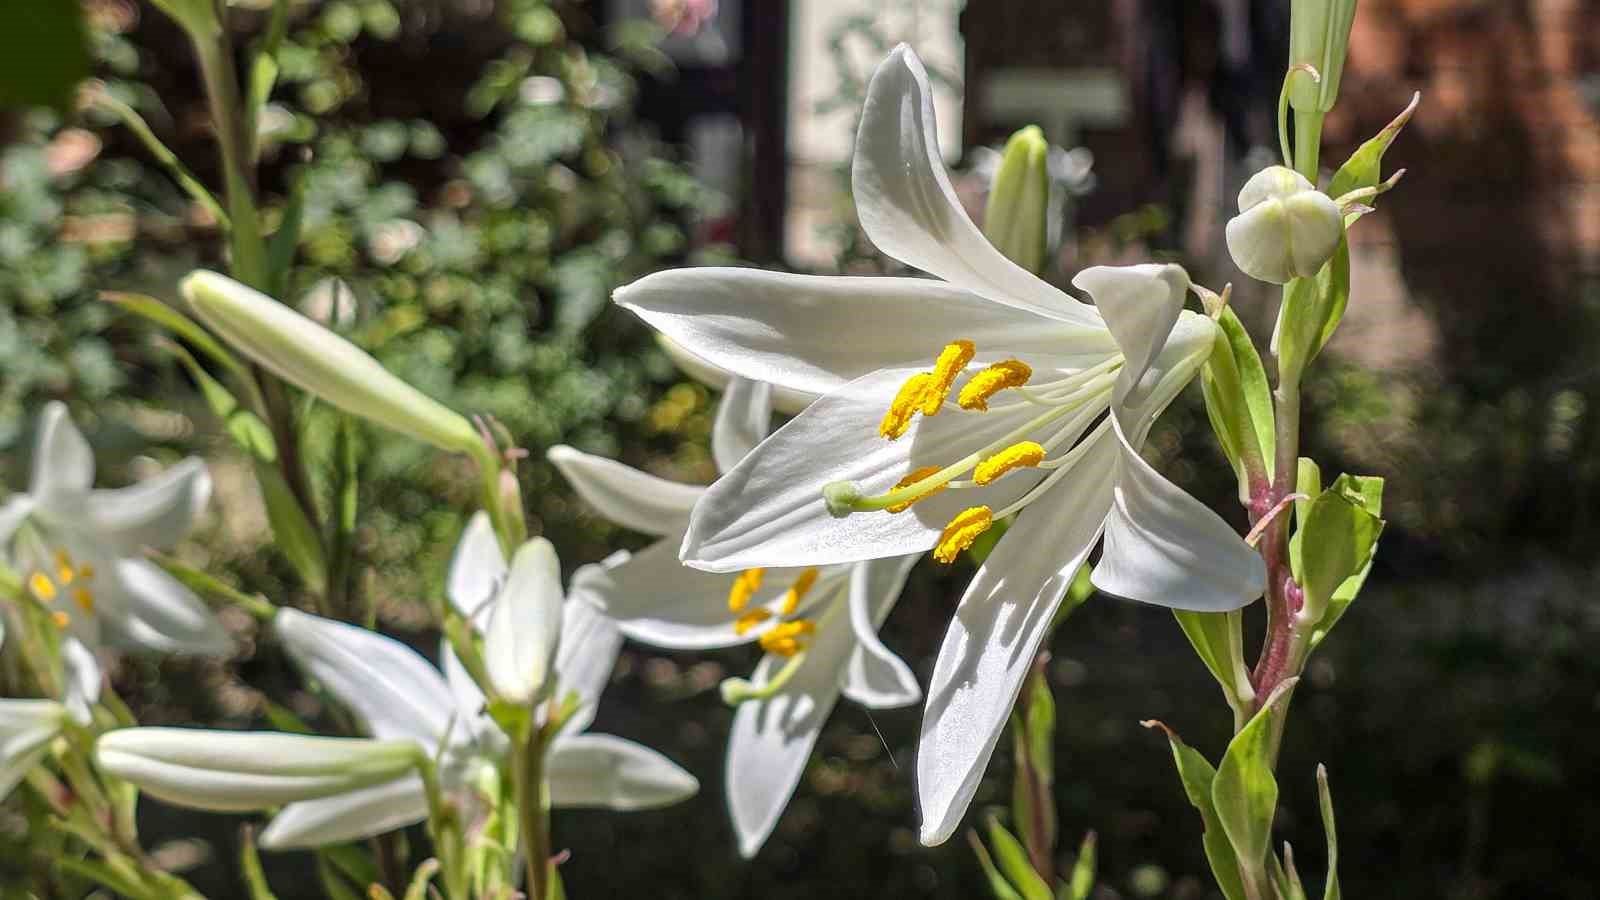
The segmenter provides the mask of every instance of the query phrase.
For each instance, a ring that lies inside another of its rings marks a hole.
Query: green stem
[[[516,802],[525,849],[529,889],[528,900],[550,900],[550,862],[551,857],[548,814],[544,788],[544,761],[546,746],[545,728],[530,721],[527,733],[513,752],[513,777],[516,783]]]
[[[1319,112],[1298,111],[1294,112],[1295,130],[1295,142],[1294,149],[1296,170],[1315,186],[1318,182],[1320,145],[1324,114]]]

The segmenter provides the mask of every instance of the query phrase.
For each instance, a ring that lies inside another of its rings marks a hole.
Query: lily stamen
[[[764,651],[780,656],[791,657],[805,649],[806,643],[802,639],[815,634],[816,626],[814,621],[807,619],[794,620],[773,626],[760,636],[759,643]]]
[[[796,579],[786,592],[779,611],[781,616],[786,617],[793,616],[805,594],[810,591],[820,574],[816,567],[810,567],[803,571]]]
[[[963,339],[952,342],[941,350],[929,379],[924,388],[921,411],[926,416],[933,416],[939,413],[955,380],[965,369],[975,355],[975,343]]]
[[[994,519],[992,512],[988,506],[975,506],[964,510],[952,518],[945,528],[933,552],[934,558],[940,562],[948,564],[953,562],[957,555],[968,548],[986,531],[992,526]]]
[[[1038,443],[1030,440],[1017,443],[1009,446],[979,463],[974,470],[972,480],[978,485],[987,485],[1016,469],[1037,466],[1044,458],[1046,451],[1044,447]]]
[[[764,576],[765,570],[761,568],[753,568],[742,571],[729,589],[728,600],[729,611],[733,613],[742,613],[748,605],[753,595],[760,589]]]
[[[741,703],[768,699],[781,691],[798,670],[806,657],[804,652],[793,654],[781,669],[770,678],[758,686],[745,678],[730,677],[721,682],[720,691],[723,702],[731,707]]]
[[[1033,373],[1031,367],[1019,360],[1009,359],[991,365],[975,374],[963,387],[958,396],[958,405],[964,410],[987,411],[987,400],[1002,390],[1019,387],[1027,383]]]

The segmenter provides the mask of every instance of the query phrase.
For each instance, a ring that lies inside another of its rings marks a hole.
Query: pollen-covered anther
[[[57,588],[54,582],[42,572],[36,571],[28,578],[28,586],[30,591],[39,602],[46,603],[53,602],[57,595]]]
[[[1044,458],[1046,450],[1039,443],[1032,441],[1023,441],[1007,447],[980,462],[974,469],[973,480],[977,485],[986,485],[998,479],[1014,469],[1037,466]]]
[[[947,345],[940,353],[922,395],[921,412],[926,416],[937,415],[946,399],[954,382],[971,361],[975,353],[975,345],[970,340],[957,340]]]
[[[63,586],[69,584],[74,580],[76,573],[70,556],[63,551],[57,551],[54,556],[57,574],[56,581]]]
[[[739,574],[730,588],[728,595],[728,608],[731,613],[740,613],[747,607],[754,594],[760,589],[764,576],[764,568],[752,568],[745,570]]]
[[[975,540],[991,527],[993,521],[991,508],[981,505],[963,510],[951,519],[943,531],[938,542],[933,551],[934,558],[940,562],[948,564],[953,562],[958,554],[971,546]]]
[[[92,592],[86,588],[80,587],[74,589],[72,593],[74,602],[86,613],[93,614],[95,607],[95,601]]]
[[[791,657],[806,648],[803,638],[813,635],[816,629],[815,623],[809,620],[801,619],[776,625],[763,634],[759,640],[760,646],[767,652],[780,656]]]
[[[768,620],[772,618],[772,612],[764,607],[758,607],[742,614],[734,621],[734,630],[736,635],[741,636]]]
[[[71,622],[70,616],[66,613],[58,610],[51,614],[51,620],[57,629],[64,630],[68,628]]]
[[[814,585],[819,575],[819,569],[812,567],[804,570],[789,587],[780,606],[780,614],[785,617],[792,616],[796,612],[801,601]]]
[[[913,416],[921,405],[929,382],[933,376],[929,373],[923,372],[912,376],[900,388],[880,423],[879,431],[881,436],[889,440],[894,440],[900,437],[909,429]]]
[[[939,466],[931,465],[918,468],[898,481],[894,489],[898,490],[910,486],[927,478],[940,470]],[[902,512],[920,500],[942,492],[948,484],[942,484],[936,487],[931,488],[915,497],[886,507],[888,513],[897,513]]]
[[[962,388],[958,396],[958,404],[963,410],[987,411],[987,401],[999,391],[1024,385],[1031,379],[1032,369],[1027,364],[1015,359],[1007,359],[993,364],[976,373]]]

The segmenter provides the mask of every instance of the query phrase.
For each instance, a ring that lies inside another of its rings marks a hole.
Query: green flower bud
[[[1313,277],[1335,252],[1344,227],[1340,209],[1332,199],[1320,192],[1302,175],[1286,167],[1272,166],[1249,178],[1239,195],[1240,215],[1230,220],[1225,229],[1229,252],[1240,269],[1255,279],[1282,285],[1297,277]]]
[[[1326,113],[1334,106],[1338,93],[1346,56],[1349,37],[1357,6],[1356,0],[1293,0],[1291,8],[1291,35],[1290,66],[1308,65],[1314,68],[1321,78],[1291,76],[1289,101],[1297,111]]]
[[[1041,272],[1046,262],[1050,181],[1048,169],[1049,146],[1038,126],[1027,126],[1010,136],[989,194],[985,213],[984,232],[989,241],[1009,259],[1036,275]]]
[[[201,320],[235,349],[276,375],[343,410],[445,450],[478,454],[484,452],[480,436],[468,421],[390,373],[369,354],[324,327],[270,297],[220,274],[201,270],[188,275],[181,284],[181,292]]]

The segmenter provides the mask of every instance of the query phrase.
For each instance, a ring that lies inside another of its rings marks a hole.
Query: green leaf
[[[1095,885],[1097,865],[1097,835],[1093,830],[1086,834],[1081,845],[1069,879],[1060,886],[1056,895],[1056,900],[1088,900]]]
[[[1348,236],[1342,236],[1333,255],[1322,267],[1315,278],[1295,278],[1285,288],[1278,340],[1280,377],[1297,378],[1315,358],[1337,328],[1347,306],[1350,288]]]
[[[1238,859],[1220,823],[1213,800],[1213,793],[1216,771],[1200,753],[1187,745],[1172,731],[1159,721],[1151,720],[1143,723],[1146,727],[1159,727],[1166,735],[1170,743],[1178,773],[1186,795],[1201,816],[1203,825],[1203,846],[1215,879],[1226,900],[1247,900],[1240,872]]]
[[[1312,459],[1301,457],[1298,461],[1296,492],[1303,495],[1305,499],[1294,500],[1295,528],[1289,540],[1289,550],[1292,573],[1298,583],[1303,581],[1303,569],[1301,557],[1301,539],[1312,503],[1323,492],[1320,468]]]
[[[436,859],[431,858],[421,863],[414,872],[412,880],[404,896],[404,900],[426,900],[430,883],[441,867],[440,862]]]
[[[278,227],[268,240],[267,257],[268,276],[274,289],[267,292],[277,297],[287,293],[289,277],[303,226],[305,203],[304,179],[303,175],[295,180]]]
[[[303,734],[316,734],[316,730],[290,709],[271,700],[266,700],[263,705],[263,712],[274,730],[290,733]]]
[[[276,607],[262,597],[245,593],[221,581],[210,574],[167,555],[151,552],[150,558],[171,575],[202,598],[210,598],[237,606],[260,621],[270,621],[276,613]]]
[[[101,299],[142,317],[169,331],[236,376],[249,377],[249,370],[202,327],[180,311],[152,297],[131,293],[104,291],[99,294]]]
[[[1301,530],[1301,585],[1305,592],[1305,616],[1319,624],[1329,609],[1335,592],[1348,580],[1360,575],[1368,566],[1384,523],[1382,519],[1368,511],[1361,489],[1346,476],[1342,476],[1312,502]]]
[[[1220,825],[1239,860],[1244,881],[1259,881],[1270,851],[1271,829],[1278,798],[1278,787],[1272,772],[1271,752],[1272,718],[1280,713],[1297,679],[1289,679],[1280,684],[1273,694],[1231,741],[1218,768],[1212,785],[1211,798]]]
[[[1318,764],[1317,775],[1319,806],[1327,843],[1327,854],[1328,866],[1324,900],[1342,900],[1337,871],[1338,853],[1337,832],[1332,799],[1325,765]]]
[[[997,900],[1023,900],[1022,896],[1014,889],[996,867],[987,849],[974,831],[968,831],[968,838],[988,883],[991,892]]]
[[[287,483],[282,471],[277,465],[257,461],[255,468],[256,476],[276,544],[308,587],[317,594],[326,590],[327,567],[321,537]]]
[[[328,872],[339,876],[363,891],[366,886],[378,882],[380,878],[378,867],[367,851],[362,847],[352,844],[341,844],[318,848],[317,855],[320,870],[325,864]]]
[[[253,828],[245,825],[241,828],[240,859],[241,876],[244,880],[249,897],[253,900],[276,900],[262,868]]]
[[[1202,370],[1202,386],[1211,423],[1239,479],[1241,503],[1249,503],[1248,474],[1254,470],[1268,483],[1273,476],[1275,445],[1275,428],[1270,386],[1260,357],[1249,334],[1230,307],[1223,307],[1217,321],[1220,330],[1212,353]]]
[[[208,405],[223,424],[237,445],[259,463],[270,464],[276,460],[276,447],[270,428],[255,414],[241,407],[234,396],[199,365],[198,361],[182,346],[168,341],[165,347],[185,368],[196,383]]]
[[[1242,687],[1248,686],[1248,676],[1242,660],[1242,645],[1239,641],[1240,618],[1233,613],[1209,613],[1174,609],[1174,614],[1185,635],[1228,698],[1237,698]]]
[[[90,104],[101,108],[115,116],[128,128],[154,158],[192,199],[206,209],[225,231],[231,228],[231,220],[222,206],[204,185],[156,135],[145,120],[131,107],[117,99],[98,82],[91,82],[84,95]]]
[[[1025,900],[1055,900],[1049,887],[1034,869],[1023,846],[999,821],[994,815],[987,817],[990,842],[994,849],[996,862],[1010,884],[1017,887]]]
[[[1375,136],[1362,144],[1335,173],[1329,185],[1327,194],[1336,199],[1355,190],[1377,186],[1382,181],[1381,170],[1381,161],[1384,154],[1414,113],[1420,102],[1420,93],[1415,93],[1407,107]],[[1354,218],[1347,218],[1347,224],[1354,222]]]
[[[347,846],[335,848],[322,848],[317,851],[317,872],[324,895],[331,900],[366,900],[363,893],[367,885],[376,884],[376,877],[365,882],[351,877],[348,872],[332,861],[334,850],[353,850]],[[360,890],[351,886],[352,881],[359,886]]]
[[[0,108],[12,109],[46,105],[65,112],[70,107],[76,85],[89,75],[91,65],[82,13],[83,3],[60,0],[13,0],[7,4],[4,27],[0,27]]]
[[[1307,900],[1305,892],[1294,864],[1292,847],[1285,841],[1284,848],[1284,859],[1281,863],[1277,856],[1268,853],[1269,875],[1276,891],[1276,896],[1282,900]]]
[[[1030,859],[1046,859],[1053,856],[1057,838],[1057,817],[1053,792],[1053,745],[1055,730],[1055,706],[1044,668],[1036,663],[1025,684],[1012,718],[1014,772],[1012,815]]]

